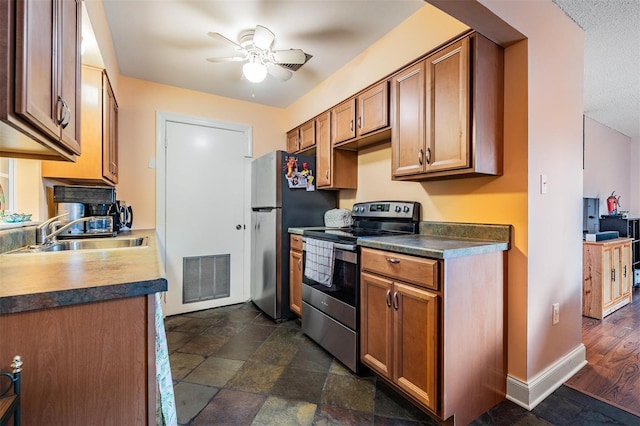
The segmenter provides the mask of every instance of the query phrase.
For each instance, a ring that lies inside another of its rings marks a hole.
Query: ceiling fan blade
[[[207,60],[207,61],[216,63],[217,62],[239,62],[243,61],[247,59],[246,57],[235,56],[233,57],[214,57],[205,59]]]
[[[275,38],[275,36],[270,30],[265,27],[256,24],[253,40],[254,45],[260,49],[265,50],[270,48]]]
[[[292,72],[276,64],[268,63],[267,66],[267,70],[269,74],[281,81],[286,81],[290,79],[292,75]]]
[[[300,49],[291,49],[287,50],[277,50],[273,52],[273,56],[276,63],[285,64],[304,64],[306,61],[306,54]]]
[[[208,32],[208,35],[215,39],[219,39],[218,40],[228,44],[234,48],[235,49],[241,51],[243,50],[242,46],[227,38],[221,34],[216,32]]]

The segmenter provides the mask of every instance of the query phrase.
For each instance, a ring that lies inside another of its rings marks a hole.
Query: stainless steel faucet
[[[43,244],[47,239],[48,234],[55,224],[59,224],[60,223],[59,219],[70,214],[67,212],[51,218],[42,223],[37,226],[36,231],[36,244]]]
[[[40,244],[47,245],[52,244],[56,241],[56,237],[60,234],[66,231],[73,226],[79,223],[95,220],[95,216],[90,216],[86,217],[82,217],[69,222],[65,224],[59,228],[57,228],[49,233],[44,235],[43,242]],[[56,225],[55,221],[51,223],[52,227]],[[58,224],[61,222],[57,222]]]

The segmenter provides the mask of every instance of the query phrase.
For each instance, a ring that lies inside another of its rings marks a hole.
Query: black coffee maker
[[[121,232],[132,229],[133,218],[133,214],[132,207],[127,205],[124,201],[116,200],[116,202],[111,204],[110,205],[108,213],[113,219],[114,232]]]

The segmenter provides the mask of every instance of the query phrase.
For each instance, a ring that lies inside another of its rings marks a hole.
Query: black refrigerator
[[[324,226],[324,212],[337,207],[336,192],[315,189],[315,156],[289,154],[283,151],[273,151],[252,161],[251,220],[251,299],[259,308],[276,321],[292,318],[296,315],[290,311],[289,296],[289,256],[290,244],[288,227]]]

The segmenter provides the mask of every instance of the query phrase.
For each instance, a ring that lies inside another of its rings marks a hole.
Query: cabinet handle
[[[297,263],[298,269],[300,271],[302,271],[302,259],[299,259]]]
[[[615,274],[616,270],[614,269],[612,269],[611,272],[611,277],[612,281],[616,281],[616,272]]]
[[[62,125],[63,130],[65,128],[69,125],[70,122],[72,117],[71,110],[68,106],[68,104],[64,101],[63,100],[64,106],[65,108],[68,114],[67,113],[67,118],[65,122]]]
[[[398,310],[399,305],[398,304],[398,294],[399,293],[395,292],[393,298],[393,306],[395,310]]]
[[[299,238],[297,237],[293,237],[293,241],[299,241]]]
[[[58,97],[57,101],[58,107],[58,111],[60,111],[60,118],[58,118],[57,123],[58,125],[62,125],[66,118],[67,110],[66,105],[63,99],[59,96]]]
[[[627,265],[624,265],[623,270],[623,275],[626,279],[627,275]]]
[[[362,118],[360,117],[358,117],[358,128],[361,129],[362,127]]]
[[[389,307],[391,307],[391,294],[390,290],[387,290],[385,300],[386,298],[386,305]]]
[[[399,264],[400,262],[400,260],[393,258],[386,258],[386,260],[390,263],[395,264]]]
[[[353,133],[354,127],[354,120],[352,120],[354,119],[350,120],[350,131],[352,131]]]
[[[329,179],[329,172],[328,168],[325,172],[325,178],[328,179]]]
[[[423,165],[423,151],[421,148],[418,153],[418,161],[419,165]]]
[[[426,160],[427,164],[430,164],[431,162],[430,155],[431,157],[431,152],[430,148],[427,148],[426,153]]]

